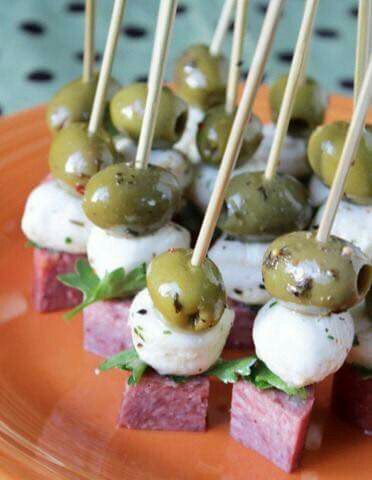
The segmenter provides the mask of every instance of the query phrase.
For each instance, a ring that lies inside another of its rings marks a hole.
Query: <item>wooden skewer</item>
[[[237,0],[232,47],[229,70],[227,85],[225,109],[228,114],[233,114],[236,102],[238,89],[240,78],[241,62],[243,50],[243,44],[245,31],[247,12],[248,4],[248,0]]]
[[[271,47],[284,2],[284,0],[271,0],[267,11],[249,73],[244,88],[241,100],[236,113],[228,141],[213,190],[205,215],[201,229],[196,243],[191,262],[195,266],[200,264],[206,256],[221,209],[229,180],[239,154],[246,125],[251,113],[255,97],[263,76],[264,70]]]
[[[94,41],[95,19],[95,0],[86,0],[85,7],[85,22],[84,45],[83,70],[83,82],[87,82],[91,81],[93,75],[94,63]]]
[[[338,206],[342,197],[347,176],[356,154],[359,145],[372,97],[372,55],[371,55],[366,73],[361,88],[348,131],[346,137],[341,156],[331,188],[317,234],[317,240],[320,242],[326,242],[331,231],[334,219],[336,215]]]
[[[278,119],[274,137],[265,171],[265,179],[269,181],[274,177],[279,164],[281,150],[287,133],[291,115],[293,110],[295,96],[299,88],[303,73],[305,69],[304,64],[309,48],[314,20],[318,4],[318,0],[306,0],[305,9],[295,49],[294,56],[290,70]]]
[[[236,0],[225,0],[214,34],[211,42],[209,50],[212,56],[218,56],[221,52],[223,43],[227,32],[229,27],[230,19]]]
[[[163,80],[170,39],[175,17],[177,5],[177,0],[161,0],[159,8],[156,30],[149,75],[148,86],[148,90],[144,114],[135,161],[135,168],[146,168],[150,154],[159,107]]]
[[[372,47],[371,42],[372,44],[372,0],[359,0],[358,15],[357,39],[354,79],[354,104],[356,104],[358,96],[368,62],[370,52]]]
[[[88,133],[92,135],[96,133],[101,123],[106,101],[106,93],[116,47],[122,21],[126,0],[115,0],[112,12],[112,14],[107,39],[102,61],[102,66],[100,72],[96,91],[89,123],[88,128]]]

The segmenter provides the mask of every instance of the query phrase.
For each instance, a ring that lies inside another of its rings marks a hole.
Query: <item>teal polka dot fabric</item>
[[[7,114],[47,101],[60,86],[81,74],[83,52],[84,0],[16,0],[3,4],[0,19],[0,113]],[[357,0],[321,0],[319,5],[307,72],[320,81],[328,91],[350,95],[352,91],[357,20]],[[122,84],[138,80],[146,80],[150,59],[158,4],[158,0],[128,0],[113,70],[113,74]],[[222,5],[223,0],[183,0],[179,3],[167,68],[166,79],[170,81],[175,60],[188,45],[201,42],[209,43]],[[304,0],[287,0],[265,76],[265,81],[269,82],[288,70],[290,64],[303,10]],[[245,41],[243,72],[248,70],[268,2],[263,0],[251,0],[249,4],[248,25]],[[96,0],[97,6],[96,29],[96,61],[100,66],[113,0]],[[232,21],[224,48],[226,55],[230,49],[233,26]]]

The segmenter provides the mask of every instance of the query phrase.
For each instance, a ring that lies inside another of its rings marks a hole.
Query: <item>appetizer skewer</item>
[[[241,331],[240,323],[246,322],[249,326],[258,306],[265,304],[270,297],[263,284],[261,270],[262,260],[270,240],[283,233],[306,228],[310,222],[312,210],[307,202],[307,193],[305,187],[293,177],[276,173],[280,159],[281,151],[290,120],[296,93],[300,85],[304,62],[309,45],[315,13],[316,3],[313,8],[304,17],[286,87],[273,142],[268,159],[265,172],[247,172],[238,174],[233,177],[227,190],[224,209],[219,221],[223,236],[215,242],[210,252],[210,258],[215,261],[221,270],[229,297],[239,304],[241,310],[245,304],[247,312],[247,319],[241,315],[237,324],[237,333]],[[235,346],[251,346],[251,332],[247,327],[244,340],[234,339]]]
[[[136,278],[136,288],[109,291],[107,296],[102,295],[91,305],[84,303],[78,308],[89,307],[84,309],[85,348],[103,356],[109,356],[125,347],[129,304],[131,295],[141,288],[144,277],[144,266],[150,262],[152,258],[171,248],[187,248],[190,243],[190,235],[187,230],[171,222],[172,217],[179,207],[181,195],[179,183],[172,173],[160,167],[148,164],[153,140],[159,120],[158,116],[163,92],[162,85],[168,47],[176,9],[176,1],[161,0],[149,75],[148,92],[143,117],[139,125],[139,142],[134,165],[124,162],[115,164],[94,175],[87,184],[83,204],[84,211],[94,225],[90,234],[87,247],[88,260],[101,284],[113,282],[117,271],[123,276]],[[170,127],[163,123],[162,134]],[[114,312],[115,318],[114,323],[110,315]],[[70,278],[63,279],[68,284]],[[102,331],[106,332],[103,340]]]
[[[257,355],[272,371],[288,384],[298,388],[308,387],[312,384],[319,382],[342,367],[353,345],[354,333],[353,318],[348,310],[362,301],[371,287],[372,277],[372,263],[362,251],[352,244],[340,238],[330,235],[333,220],[342,195],[346,177],[356,152],[362,133],[371,96],[372,76],[372,61],[371,61],[350,126],[322,221],[317,232],[293,232],[278,238],[270,246],[266,252],[263,264],[263,275],[265,286],[274,298],[263,307],[256,318],[253,331],[253,337]],[[284,459],[279,456],[276,462],[285,469],[290,471],[294,463],[283,463]]]
[[[116,156],[110,136],[101,126],[106,94],[112,62],[124,9],[125,0],[115,0],[109,33],[96,93],[94,97],[92,118],[89,126],[82,121],[68,124],[54,135],[49,154],[49,164],[52,176],[32,191],[27,201],[22,221],[22,231],[37,247],[34,252],[34,303],[37,310],[44,312],[73,307],[81,301],[81,293],[64,286],[58,282],[57,275],[73,271],[73,264],[84,256],[91,226],[82,209],[82,195],[89,178],[100,170],[116,162]],[[45,218],[51,219],[45,226]]]
[[[225,187],[217,183],[213,201],[218,205],[211,206],[215,214],[204,219],[204,230],[212,234],[206,236],[202,229],[197,243],[199,250],[172,249],[153,259],[147,270],[147,287],[136,296],[130,309],[129,321],[135,350],[120,353],[103,364],[101,370],[116,367],[132,370],[132,376],[123,401],[119,424],[132,428],[201,430],[205,428],[206,407],[209,384],[206,375],[216,375],[228,382],[221,371],[225,368],[219,363],[215,364],[224,346],[234,318],[234,311],[226,306],[226,294],[221,275],[217,268],[206,255],[221,204],[228,178],[236,160],[247,120],[251,112],[255,93],[259,86],[273,38],[273,32],[280,15],[282,1],[273,0],[267,14],[252,67],[246,83],[242,101],[238,109],[220,171]],[[184,407],[182,399],[188,391],[193,401],[194,416],[199,420],[197,427],[193,421],[177,422]],[[148,408],[148,404],[159,401],[159,395],[173,387],[172,404],[165,400],[162,419],[158,417],[158,412]],[[139,379],[149,364],[158,372]],[[244,371],[249,372],[255,358],[244,359]],[[185,376],[184,383],[177,385],[174,380],[179,375]],[[159,374],[173,376],[173,382]],[[242,373],[242,363],[235,367]],[[232,378],[236,380],[238,373],[233,373]],[[141,393],[143,401],[137,402]],[[204,393],[200,394],[200,385]],[[137,420],[133,422],[134,415]]]

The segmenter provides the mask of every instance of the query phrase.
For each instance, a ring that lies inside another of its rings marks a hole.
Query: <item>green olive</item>
[[[119,163],[106,168],[91,178],[86,187],[83,205],[84,212],[93,223],[102,228],[111,228],[122,227],[132,234],[143,235],[157,230],[169,221],[180,204],[180,189],[176,178],[168,171],[160,167],[150,165],[146,168],[137,169],[133,166],[123,163]]]
[[[188,103],[205,110],[224,101],[227,78],[227,66],[225,58],[221,55],[213,56],[206,45],[199,44],[192,46],[186,50],[176,63],[174,75],[174,84],[176,93]]]
[[[135,83],[121,89],[113,98],[110,103],[110,111],[112,122],[118,131],[127,133],[137,141],[140,134],[146,101],[147,93],[147,85],[144,83]],[[161,148],[166,148],[178,141],[182,134],[186,125],[187,119],[187,105],[182,99],[178,97],[167,87],[162,87],[159,110],[155,128],[154,141],[154,147]]]
[[[363,299],[371,285],[372,279],[372,266],[361,250],[349,242],[340,238],[332,236],[325,242],[318,242],[316,238],[316,232],[293,232],[275,239],[265,252],[262,270],[265,287],[272,296],[284,301],[299,305],[318,308],[333,312],[340,312],[351,308]]]
[[[343,121],[338,121],[318,127],[313,133],[310,138],[308,148],[308,156],[311,167],[326,185],[331,186],[342,152],[349,124]],[[372,125],[367,125],[363,131],[362,135],[355,159],[350,169],[347,177],[344,191],[346,196],[358,203],[368,204],[372,204]]]
[[[184,330],[197,332],[211,328],[218,323],[226,307],[226,294],[221,274],[215,264],[208,258],[204,259],[200,265],[196,266],[191,265],[192,249],[172,249],[153,259],[148,268],[147,277],[147,286],[154,305],[171,325]]]
[[[84,122],[89,120],[98,80],[98,74],[96,73],[90,82],[83,82],[81,78],[75,80],[62,87],[54,96],[49,103],[46,114],[46,119],[49,130],[53,133],[74,122]],[[114,79],[110,79],[108,87],[107,98],[110,99],[113,94],[118,90],[119,85]]]
[[[224,207],[219,220],[219,227],[226,233],[239,237],[248,239],[254,237],[271,238],[290,231],[306,228],[311,219],[312,210],[307,201],[307,189],[296,179],[288,175],[276,175],[272,180],[265,180],[263,172],[245,172],[233,177],[227,189]]]
[[[49,154],[49,164],[51,172],[54,177],[75,190],[79,193],[83,193],[84,188],[91,177],[99,171],[115,162],[116,156],[111,138],[104,129],[100,129],[96,135],[88,135],[87,123],[79,123],[73,123],[59,131],[53,139]]]
[[[298,89],[295,99],[288,131],[290,135],[295,136],[308,137],[317,126],[323,123],[327,104],[327,96],[324,90],[314,79],[306,78],[305,82]],[[283,75],[270,88],[269,98],[273,121],[277,121],[287,81],[288,75]]]
[[[367,312],[371,317],[372,320],[372,287],[368,292],[366,296],[366,310]]]
[[[216,166],[219,166],[226,148],[227,143],[234,118],[234,114],[228,114],[225,109],[225,105],[219,105],[208,110],[204,119],[199,125],[197,136],[197,146],[202,159],[205,163]],[[239,159],[246,160],[252,156],[257,149],[262,139],[262,125],[257,116],[253,115],[246,128],[239,157],[237,164],[239,165]]]

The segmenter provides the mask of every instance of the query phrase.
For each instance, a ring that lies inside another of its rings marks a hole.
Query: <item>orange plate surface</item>
[[[318,404],[312,429],[323,434],[322,447],[317,449],[310,443],[305,451],[301,468],[289,477],[258,455],[236,443],[228,434],[230,387],[213,382],[212,388],[208,431],[204,434],[130,431],[116,428],[115,422],[121,400],[124,378],[122,372],[114,371],[96,377],[94,370],[99,362],[98,358],[83,351],[81,318],[66,324],[60,314],[39,315],[33,311],[30,296],[32,273],[32,249],[26,247],[19,226],[25,199],[30,191],[47,173],[47,156],[50,139],[45,126],[43,106],[0,120],[0,426],[0,478],[9,480],[50,479],[133,479],[137,480],[180,479],[220,480],[274,479],[331,480],[372,478],[372,440],[327,413],[326,405],[329,394],[329,384],[322,385],[318,391]],[[347,99],[332,98],[329,119],[349,118],[351,104]],[[269,119],[264,88],[257,101],[256,112],[265,120]]]

